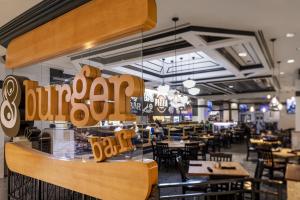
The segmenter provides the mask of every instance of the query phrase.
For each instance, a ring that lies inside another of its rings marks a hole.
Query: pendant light
[[[271,100],[269,104],[270,110],[273,111],[278,111],[282,110],[283,106],[280,102],[280,100],[276,97],[278,96],[274,96]],[[272,43],[273,59],[275,59],[275,44],[276,38],[272,38],[271,41]],[[271,76],[275,77],[275,65],[273,62],[273,75]],[[279,67],[279,72],[280,70],[280,65],[281,61],[277,61],[277,63]],[[280,93],[280,88],[279,90],[279,95]],[[280,76],[279,77],[280,79]]]
[[[164,73],[165,75],[164,70],[164,66],[165,60],[163,57],[162,62],[162,66],[163,76],[163,80],[162,85],[159,85],[157,89],[158,93],[161,94],[167,95],[170,89],[170,86],[166,84],[165,85],[164,78]]]
[[[188,88],[192,88],[195,87],[196,83],[195,81],[189,78],[183,82],[184,87],[190,89]],[[193,65],[192,70],[193,70],[192,73],[194,73],[194,61],[195,57],[192,57],[193,62],[192,60],[192,67]]]
[[[195,87],[188,89],[188,93],[192,95],[196,95],[200,93],[200,89]]]

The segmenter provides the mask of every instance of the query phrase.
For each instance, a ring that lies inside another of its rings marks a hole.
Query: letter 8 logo
[[[2,93],[3,100],[0,109],[0,123],[4,132],[7,136],[13,137],[18,135],[20,127],[20,113],[19,108],[21,97],[21,84],[23,84],[18,81],[17,77],[11,75],[6,77],[3,84]]]

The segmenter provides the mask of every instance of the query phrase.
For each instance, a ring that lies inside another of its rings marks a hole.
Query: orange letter
[[[23,83],[25,87],[25,120],[27,121],[36,120],[40,120],[39,116],[38,115],[38,105],[39,101],[38,100],[36,91],[35,91],[38,87],[38,83],[37,81],[25,80]]]
[[[114,113],[109,116],[109,120],[131,121],[132,121],[136,120],[136,116],[132,114],[130,114],[130,97],[134,96],[135,97],[143,96],[144,90],[144,81],[138,77],[129,75],[123,75],[119,76],[114,76],[109,78],[109,80],[114,86]]]

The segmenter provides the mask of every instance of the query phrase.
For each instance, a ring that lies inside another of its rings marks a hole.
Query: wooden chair
[[[232,160],[232,154],[218,153],[210,153],[210,161],[225,162],[231,162]]]
[[[264,168],[268,169],[269,171],[269,178],[272,179],[273,179],[274,175],[274,171],[279,171],[283,172],[283,176],[285,173],[286,165],[278,162],[275,162],[274,159],[273,154],[271,150],[260,149],[258,153],[258,158],[264,160]]]
[[[180,173],[181,177],[181,181],[186,183],[201,182],[207,182],[208,180],[208,178],[207,177],[199,178],[193,178],[193,179],[187,176],[186,171],[183,164],[182,157],[178,156],[177,158],[176,156],[176,166]],[[207,187],[194,185],[189,185],[185,186],[182,186],[182,190],[183,194],[186,194],[187,191],[194,191],[207,192]]]

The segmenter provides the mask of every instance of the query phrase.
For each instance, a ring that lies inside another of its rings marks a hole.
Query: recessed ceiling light
[[[241,52],[237,54],[241,57],[246,57],[247,55],[247,53],[245,52]]]
[[[290,64],[295,62],[295,60],[294,59],[291,59],[287,60],[287,64],[288,62]]]
[[[293,33],[286,33],[286,37],[288,38],[292,38],[296,35]]]
[[[234,88],[234,86],[232,85],[227,86],[230,88]]]
[[[280,75],[284,75],[286,73],[284,72],[280,72]]]

